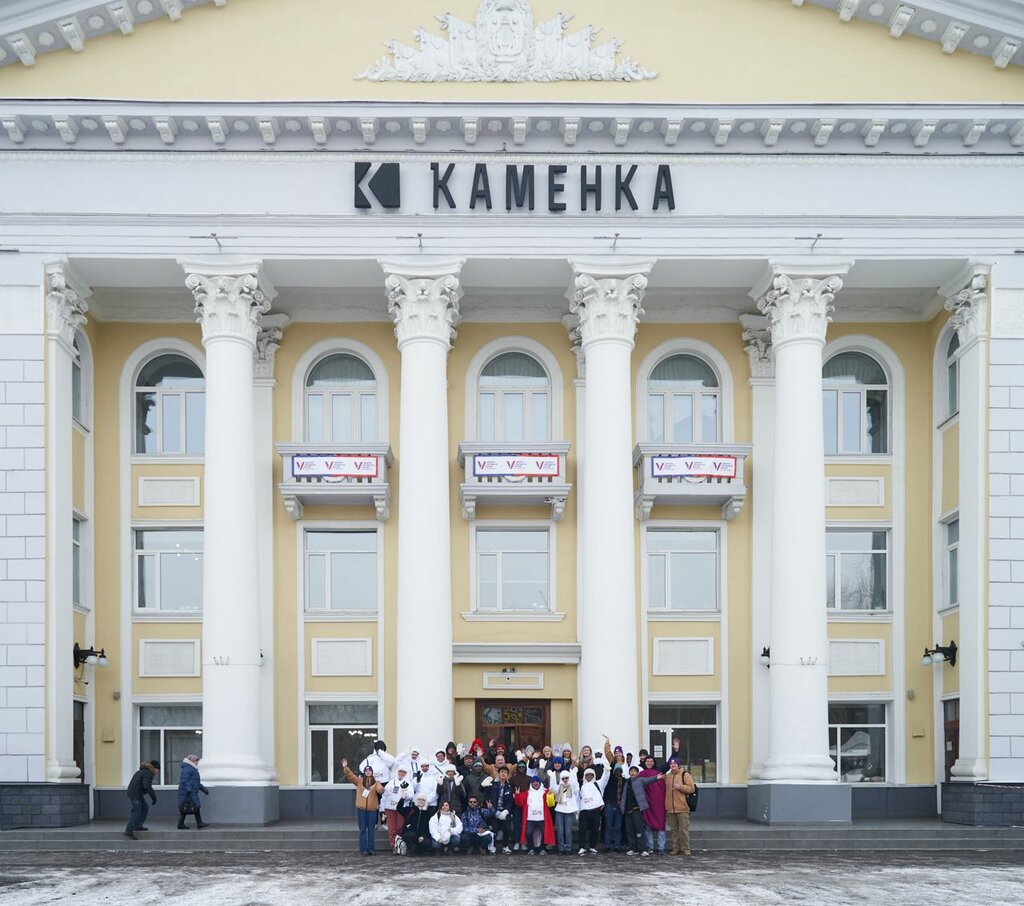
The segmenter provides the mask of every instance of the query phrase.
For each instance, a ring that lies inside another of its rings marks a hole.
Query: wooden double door
[[[550,742],[550,700],[500,700],[478,699],[476,703],[476,733],[486,746],[491,739],[504,744],[510,753],[531,744],[537,749]]]

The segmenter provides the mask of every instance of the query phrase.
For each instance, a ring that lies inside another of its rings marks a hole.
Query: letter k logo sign
[[[396,162],[379,164],[373,175],[369,177],[368,190],[384,209],[396,209],[401,207],[400,182],[400,165]],[[370,162],[355,162],[354,204],[357,209],[368,209],[372,207],[370,200],[362,189],[362,185],[373,166]]]

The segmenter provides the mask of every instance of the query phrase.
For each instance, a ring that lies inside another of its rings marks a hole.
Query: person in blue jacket
[[[194,813],[197,830],[209,826],[202,821],[199,798],[199,792],[209,795],[209,790],[202,784],[198,768],[200,756],[193,754],[189,754],[182,761],[178,792],[179,819],[177,829],[187,829],[185,822],[186,815]]]

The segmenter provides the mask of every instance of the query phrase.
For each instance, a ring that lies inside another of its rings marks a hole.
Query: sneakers
[[[645,850],[640,853],[641,856],[647,857],[651,855],[651,851],[647,851]]]
[[[586,853],[588,851],[584,848],[580,848],[578,852],[579,857],[580,856],[584,856]]]
[[[538,855],[542,856],[546,856],[548,853],[546,849],[541,848],[538,852]]]
[[[511,854],[512,850],[507,846],[504,846],[502,850],[503,855],[504,854]]]
[[[496,853],[496,848],[493,844],[489,846],[487,850],[489,854],[493,854],[492,855]]]
[[[134,833],[135,832],[129,831],[124,831],[123,835],[133,840],[137,840],[138,839]]]
[[[536,854],[536,850],[530,849],[526,853],[530,856],[532,856]]]
[[[627,850],[625,854],[628,856],[633,856],[637,854],[635,851],[631,850]]]
[[[587,851],[591,854],[597,854],[598,850],[595,848],[591,848]]]

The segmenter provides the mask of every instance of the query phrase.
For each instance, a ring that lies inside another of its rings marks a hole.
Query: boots
[[[177,829],[189,829],[185,823],[185,812],[179,812],[179,818],[177,826]]]
[[[195,816],[197,829],[201,829],[209,826],[209,824],[202,821],[201,812],[199,809],[196,809]]]

